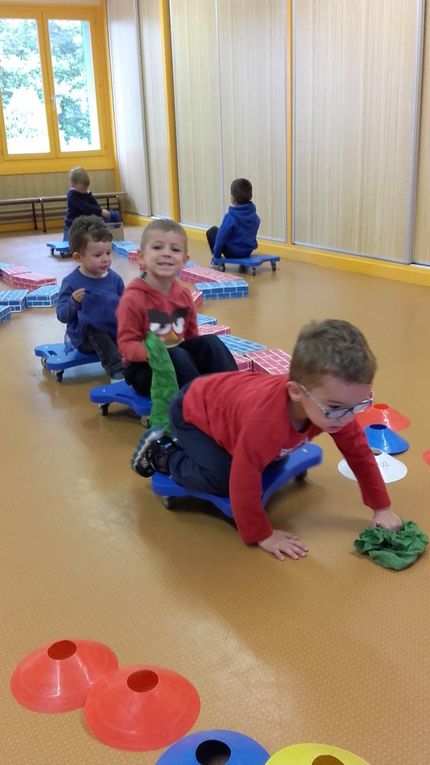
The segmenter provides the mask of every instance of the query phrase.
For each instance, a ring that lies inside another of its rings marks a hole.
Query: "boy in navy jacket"
[[[64,232],[63,237],[65,241],[69,238],[68,233],[73,222],[77,217],[95,215],[103,218],[104,222],[115,223],[121,220],[119,213],[115,211],[101,208],[97,201],[89,189],[90,185],[90,179],[86,169],[79,167],[71,169],[69,175],[71,186],[67,193],[67,209],[64,222]]]
[[[260,222],[255,206],[252,202],[252,184],[246,179],[240,178],[233,181],[231,185],[231,205],[224,216],[220,227],[213,226],[206,233],[208,243],[214,257],[239,258],[248,258],[258,246],[256,237]]]
[[[123,379],[123,362],[117,346],[117,322],[115,312],[124,289],[123,279],[110,268],[112,260],[111,248],[112,234],[106,226],[102,219],[97,216],[81,216],[74,221],[70,230],[70,241],[74,260],[78,262],[79,266],[62,281],[56,312],[59,320],[67,325],[66,335],[72,346],[84,353],[96,353],[111,381]]]

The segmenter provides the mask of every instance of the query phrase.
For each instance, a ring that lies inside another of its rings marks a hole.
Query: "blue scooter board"
[[[275,271],[277,266],[276,265],[280,260],[280,256],[271,256],[262,254],[260,255],[256,255],[245,258],[237,258],[213,257],[210,265],[215,265],[220,267],[220,270],[224,272],[226,264],[235,264],[245,268],[252,268],[252,274],[255,275],[256,269],[264,263],[269,262],[273,271]]]
[[[36,346],[34,352],[36,356],[41,357],[41,363],[44,368],[55,372],[58,382],[62,381],[64,371],[69,368],[94,363],[100,363],[97,355],[92,353],[85,354],[71,347],[67,349],[64,343],[58,343],[56,344],[47,344]]]
[[[101,412],[104,416],[108,414],[109,405],[113,403],[123,404],[129,407],[139,416],[149,416],[151,409],[151,398],[139,395],[133,388],[133,387],[124,381],[120,381],[91,389],[90,394],[90,400],[98,405]]]
[[[323,453],[321,447],[312,443],[306,443],[289,454],[287,458],[271,464],[263,471],[263,488],[262,499],[264,507],[274,493],[284,486],[291,479],[301,480],[305,478],[308,469],[321,463]],[[163,498],[163,504],[169,509],[174,507],[174,497],[194,497],[208,501],[214,505],[227,517],[233,517],[229,498],[194,490],[180,486],[174,480],[172,476],[156,472],[151,479],[152,490]]]

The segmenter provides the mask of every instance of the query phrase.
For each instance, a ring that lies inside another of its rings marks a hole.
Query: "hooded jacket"
[[[130,282],[124,292],[117,309],[118,329],[118,346],[125,365],[134,362],[148,362],[147,351],[141,342],[146,339],[149,330],[157,334],[167,347],[173,347],[184,341],[198,336],[196,313],[191,293],[188,289],[175,280],[168,294],[164,294],[150,286],[141,276]]]
[[[231,205],[223,218],[221,225],[218,230],[214,246],[213,253],[214,257],[220,257],[224,246],[227,246],[229,251],[236,257],[249,257],[252,251],[256,249],[258,245],[256,238],[257,233],[260,223],[260,219],[257,214],[255,205],[251,202],[240,205]]]

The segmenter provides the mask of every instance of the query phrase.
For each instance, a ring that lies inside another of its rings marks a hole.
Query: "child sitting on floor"
[[[251,201],[252,197],[252,184],[246,179],[240,178],[233,181],[231,185],[231,205],[228,211],[224,216],[220,227],[213,226],[206,233],[207,240],[214,258],[223,257],[228,258],[248,258],[258,246],[256,237],[260,222],[255,206]]]
[[[262,506],[262,472],[272,462],[324,431],[331,436],[357,478],[364,503],[374,511],[373,524],[396,531],[403,523],[392,510],[385,484],[363,431],[353,416],[371,407],[373,398],[371,387],[376,369],[376,360],[361,332],[346,321],[327,320],[319,323],[313,322],[302,329],[293,351],[289,376],[240,372],[240,386],[233,374],[207,376],[195,380],[180,391],[171,402],[169,416],[173,440],[159,429],[148,430],[142,437],[132,460],[132,468],[142,476],[150,476],[156,471],[170,473],[178,484],[196,490],[230,497],[232,511],[240,536],[245,543],[255,543],[281,560],[287,556],[298,560],[306,555],[309,548],[296,537],[282,530],[272,528]]]
[[[86,170],[80,167],[76,167],[70,171],[69,176],[71,186],[67,193],[67,208],[64,223],[64,232],[63,237],[65,241],[69,239],[69,230],[74,220],[83,215],[95,215],[103,218],[104,221],[110,223],[118,223],[121,219],[120,214],[116,211],[101,208],[94,196],[89,190],[90,183],[90,179]]]
[[[110,268],[112,260],[111,248],[112,234],[106,226],[102,219],[96,216],[81,216],[75,220],[70,229],[70,242],[74,260],[79,263],[78,267],[62,281],[56,312],[59,320],[67,325],[66,336],[74,348],[84,353],[96,353],[112,381],[123,379],[123,364],[117,345],[117,325],[115,313],[120,297],[125,289],[122,278]]]
[[[118,325],[118,345],[124,361],[124,378],[141,395],[149,396],[151,387],[152,375],[144,342],[149,330],[157,334],[167,347],[175,369],[179,387],[202,374],[238,370],[234,358],[224,343],[215,335],[199,336],[195,308],[190,291],[177,280],[177,275],[183,268],[188,258],[186,233],[181,225],[169,219],[159,219],[150,223],[143,232],[139,258],[143,271],[141,276],[133,280],[127,287],[117,309]]]

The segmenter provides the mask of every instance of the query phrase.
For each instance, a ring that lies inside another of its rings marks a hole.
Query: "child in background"
[[[120,297],[125,289],[122,278],[110,268],[112,260],[111,250],[112,234],[106,226],[102,219],[97,216],[81,216],[74,221],[70,230],[70,242],[74,260],[79,263],[78,267],[62,281],[56,310],[58,319],[67,325],[66,335],[73,347],[84,353],[96,353],[111,381],[123,380],[121,357],[116,343],[117,327],[115,313]]]
[[[127,287],[117,309],[118,327],[118,345],[124,361],[124,378],[141,395],[149,396],[152,378],[147,352],[143,343],[149,330],[157,334],[167,347],[175,369],[179,387],[201,374],[232,371],[238,369],[233,357],[228,349],[216,335],[199,336],[195,309],[190,291],[177,280],[177,275],[183,268],[188,258],[186,233],[181,225],[171,220],[161,219],[150,223],[143,232],[139,258],[143,271],[141,276],[134,279]]]
[[[239,258],[248,258],[258,246],[256,237],[260,222],[255,206],[251,201],[252,197],[252,184],[246,179],[240,178],[233,181],[231,185],[231,205],[228,211],[224,216],[220,227],[213,226],[206,233],[208,243],[214,257]]]
[[[101,208],[94,196],[89,190],[90,182],[89,176],[85,169],[79,167],[71,169],[69,175],[71,187],[67,193],[67,209],[64,224],[64,232],[63,237],[65,241],[69,239],[68,234],[70,227],[75,219],[83,215],[87,216],[94,215],[102,217],[105,222],[110,222],[115,223],[120,221],[120,216],[118,212]]]
[[[385,484],[363,431],[353,416],[371,407],[373,398],[371,387],[376,368],[376,360],[361,332],[346,321],[328,320],[319,323],[313,322],[301,330],[293,352],[289,376],[240,372],[240,386],[235,375],[213,375],[197,379],[180,391],[171,402],[169,416],[174,441],[160,430],[147,431],[140,441],[132,460],[132,468],[145,478],[157,471],[171,474],[179,485],[197,490],[230,497],[232,511],[239,534],[245,543],[255,543],[281,560],[288,556],[298,560],[306,555],[309,548],[296,537],[282,530],[272,528],[262,505],[262,472],[272,462],[324,431],[331,436],[357,478],[364,504],[373,510],[373,524],[392,530],[400,529],[403,521],[392,511]]]

